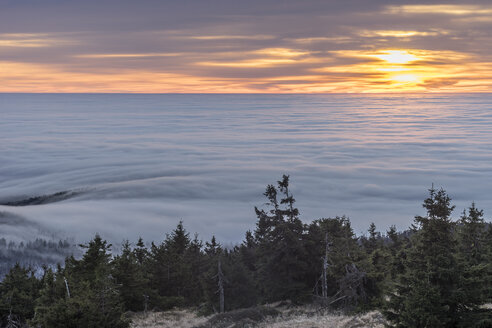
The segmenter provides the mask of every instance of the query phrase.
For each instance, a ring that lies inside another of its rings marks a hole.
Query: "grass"
[[[132,323],[131,328],[188,328],[198,326],[202,324],[205,324],[210,317],[199,316],[194,312],[190,310],[169,310],[171,311],[159,312],[138,313],[131,315]]]
[[[207,328],[211,327],[218,328],[244,328],[248,327],[263,328],[305,328],[303,327],[316,328],[328,327],[337,328],[353,328],[357,327],[380,328],[384,328],[386,322],[380,312],[374,311],[357,315],[348,315],[327,311],[320,311],[313,307],[295,307],[283,304],[273,304],[266,307],[260,307],[248,309],[243,309],[222,314],[214,315],[207,317],[201,317],[191,310],[174,310],[163,312],[148,313],[147,315],[140,313],[132,315],[133,324],[131,328]]]
[[[301,314],[290,316],[284,316],[268,319],[260,323],[255,327],[259,328],[302,328],[306,327],[313,328],[323,328],[327,327],[334,328],[350,328],[357,327],[380,328],[385,328],[385,320],[379,312],[374,311],[365,314],[353,316],[333,313],[328,313],[311,315],[307,314]]]

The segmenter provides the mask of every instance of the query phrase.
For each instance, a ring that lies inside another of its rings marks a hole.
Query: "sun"
[[[419,82],[419,78],[417,75],[413,74],[398,74],[400,75],[395,75],[391,76],[391,79],[397,82],[415,83]]]
[[[405,50],[383,50],[385,51],[380,51],[380,53],[372,56],[391,64],[406,64],[418,60],[419,58]]]
[[[423,59],[415,54],[417,53],[405,50],[381,50],[371,55],[371,57],[379,59],[380,61],[374,63],[375,69],[377,71],[386,73],[385,74],[384,80],[391,82],[392,87],[396,87],[400,90],[418,87],[418,85],[421,81],[422,77],[418,72],[421,68],[421,65],[416,65],[413,63],[420,60]]]

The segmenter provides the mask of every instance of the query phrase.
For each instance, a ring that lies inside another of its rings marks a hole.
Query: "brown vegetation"
[[[326,327],[341,328],[366,327],[375,328],[381,328],[385,327],[386,322],[380,312],[374,311],[363,314],[355,315],[347,315],[340,313],[316,310],[314,307],[292,307],[288,305],[278,306],[271,306],[237,310],[222,314],[218,314],[207,317],[201,317],[191,310],[174,310],[163,312],[149,313],[145,315],[141,313],[133,315],[133,328],[206,328],[210,327],[233,328],[253,327],[258,328],[299,328],[303,327],[318,328]]]

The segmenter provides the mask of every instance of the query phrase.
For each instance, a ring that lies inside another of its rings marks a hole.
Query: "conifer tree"
[[[368,254],[370,254],[375,250],[381,246],[382,242],[382,237],[380,232],[378,232],[376,226],[374,222],[371,222],[367,231],[368,231],[369,235],[368,236],[364,236],[360,238],[365,249]]]
[[[10,322],[11,323],[15,322],[19,324],[23,324],[34,315],[35,301],[38,296],[40,286],[38,280],[35,278],[34,273],[31,269],[23,268],[19,264],[15,264],[4,278],[0,284],[0,320],[2,326]]]
[[[116,280],[118,290],[126,311],[140,311],[144,310],[150,292],[148,288],[148,281],[144,269],[137,256],[138,253],[133,251],[128,241],[125,241],[122,246],[122,253],[113,259],[113,275]]]
[[[400,234],[396,230],[396,226],[392,225],[387,232],[387,236],[389,240],[386,246],[389,252],[388,269],[389,279],[391,281],[395,281],[398,275],[402,274],[404,271],[404,263],[403,263],[406,258],[406,254],[405,247],[408,243],[406,242],[407,238]]]
[[[175,229],[166,238],[159,246],[152,244],[151,251],[149,257],[149,266],[151,287],[157,292],[158,298],[152,302],[157,308],[164,309],[182,305],[194,305],[198,301],[194,298],[195,292],[191,287],[193,285],[198,285],[196,281],[197,277],[193,273],[193,264],[190,260],[190,254],[194,253],[196,255],[200,245],[193,245],[188,233],[184,227],[181,220]]]
[[[364,266],[367,271],[367,277],[365,286],[368,299],[370,303],[368,306],[372,307],[381,306],[384,291],[388,282],[391,266],[390,264],[392,259],[391,254],[385,246],[384,246],[381,233],[376,230],[376,225],[371,223],[368,230],[369,234],[368,238],[363,238],[363,243],[367,256]]]
[[[394,293],[392,292],[385,315],[399,327],[454,327],[458,325],[461,317],[469,302],[464,296],[460,287],[461,281],[461,274],[456,257],[457,244],[454,235],[455,223],[450,219],[450,215],[454,208],[450,203],[451,199],[442,188],[437,191],[431,187],[429,196],[424,202],[423,206],[427,212],[427,216],[415,216],[414,234],[411,239],[412,245],[408,252],[408,257],[405,263],[405,273],[400,276],[400,280]]]
[[[239,247],[235,247],[232,251],[226,251],[222,261],[222,267],[224,275],[226,279],[225,291],[226,299],[226,311],[242,308],[250,307],[256,305],[258,300],[254,279],[253,272],[247,268],[243,261],[243,256],[239,250]]]
[[[366,276],[368,263],[364,262],[365,257],[363,251],[359,245],[351,226],[350,221],[345,217],[338,217],[334,218],[325,218],[313,221],[309,226],[307,240],[308,250],[317,250],[309,256],[311,270],[317,274],[316,281],[319,290],[322,269],[321,263],[326,251],[326,234],[328,237],[330,244],[327,261],[328,262],[327,279],[327,297],[331,306],[338,307],[353,307],[366,301],[367,295]],[[314,279],[312,276],[309,280]],[[316,294],[316,287],[314,291]]]
[[[147,264],[149,254],[147,248],[146,248],[144,243],[142,237],[139,237],[136,246],[133,251],[134,255],[135,256],[137,261],[140,266],[143,266]]]
[[[218,313],[220,310],[218,283],[218,264],[223,256],[223,250],[221,245],[216,240],[215,236],[212,236],[210,242],[206,242],[204,250],[205,258],[204,272],[201,278],[202,288],[204,292],[205,302],[205,308],[202,308],[202,313],[206,314],[213,313]]]
[[[65,288],[61,285],[59,280],[57,281],[56,277],[62,270],[61,266],[58,266],[57,274],[50,268],[46,268],[41,281],[41,288],[39,297],[36,299],[35,316],[33,317],[45,317],[50,310],[54,303],[65,296]],[[36,320],[32,323],[36,326]]]
[[[203,302],[204,294],[201,288],[201,277],[204,264],[204,255],[202,251],[203,245],[202,241],[198,239],[198,234],[195,234],[194,238],[190,242],[189,246],[186,252],[184,261],[188,264],[189,273],[185,288],[185,297],[187,298],[186,303],[192,306],[196,306]]]
[[[462,289],[468,302],[469,310],[476,313],[481,311],[481,305],[486,303],[491,286],[491,263],[487,261],[486,232],[486,225],[483,216],[483,211],[476,208],[475,203],[472,203],[468,210],[464,210],[459,221],[458,234],[458,240],[459,244],[458,251],[460,268],[463,274],[462,281]]]
[[[258,219],[255,239],[258,245],[256,254],[258,259],[257,272],[260,293],[264,302],[285,299],[290,299],[295,302],[305,299],[309,293],[309,289],[304,280],[304,273],[307,266],[304,239],[304,226],[298,217],[299,213],[298,209],[293,206],[295,200],[289,190],[289,176],[285,175],[277,182],[278,190],[272,185],[268,185],[264,194],[269,201],[270,210],[266,212],[255,208]],[[279,192],[282,198],[278,200]]]
[[[87,250],[80,261],[71,257],[66,260],[64,269],[58,269],[55,281],[51,281],[47,278],[42,294],[46,297],[54,297],[54,302],[48,308],[38,305],[37,315],[32,322],[41,327],[60,328],[96,327],[107,328],[126,328],[130,324],[123,316],[123,305],[120,299],[115,279],[112,275],[110,245],[98,235],[87,244],[82,246]]]

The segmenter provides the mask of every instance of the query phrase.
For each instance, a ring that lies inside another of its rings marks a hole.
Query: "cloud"
[[[196,40],[268,40],[273,39],[276,37],[269,35],[199,35],[197,36],[188,36],[187,38],[193,39]]]
[[[140,2],[108,0],[102,3],[91,1],[66,1],[61,7],[57,1],[26,1],[21,4],[10,2],[0,14],[0,45],[2,52],[0,60],[8,70],[0,79],[0,92],[190,92],[267,92],[373,92],[396,91],[411,92],[432,90],[422,86],[423,77],[415,72],[411,74],[421,77],[414,83],[373,79],[369,73],[365,78],[353,79],[348,75],[342,84],[339,77],[315,73],[329,68],[333,71],[347,69],[351,59],[338,53],[376,54],[385,51],[425,52],[438,54],[461,53],[473,59],[456,62],[454,58],[441,55],[440,60],[449,66],[450,75],[465,65],[473,67],[475,83],[464,82],[451,85],[434,84],[432,91],[486,92],[490,87],[482,78],[489,70],[479,72],[475,67],[492,63],[490,43],[490,3],[478,1],[465,5],[458,2],[417,4],[404,1],[366,1],[356,0],[340,2],[311,0],[307,1],[254,1],[246,4],[215,0],[206,4],[201,1],[177,2],[148,0]],[[436,74],[431,64],[424,79],[456,79],[462,76],[443,76],[446,70]],[[362,72],[365,66],[350,68]],[[286,79],[300,82],[286,85]]]
[[[444,78],[445,79],[432,79],[427,81],[423,81],[422,86],[426,88],[433,89],[441,88],[441,87],[454,85],[460,82],[460,80],[459,79],[455,79],[449,78],[448,79]]]
[[[55,228],[51,225],[45,226],[44,225],[12,212],[0,210],[0,227],[2,232],[0,238],[4,238],[8,241],[18,242],[33,241],[38,238],[43,238],[49,240],[63,239],[66,231],[64,232],[60,231],[59,228]]]
[[[87,54],[77,55],[74,57],[81,58],[108,58],[112,59],[117,58],[131,58],[152,57],[171,57],[183,55],[182,53],[110,53],[108,54]]]
[[[454,15],[471,15],[475,16],[480,15],[492,15],[492,6],[480,5],[463,5],[441,4],[430,4],[422,5],[412,5],[390,6],[387,7],[387,11],[390,13],[395,14],[403,13],[408,14],[423,14]]]
[[[405,38],[425,36],[436,36],[440,34],[447,34],[447,31],[426,31],[404,30],[366,30],[361,32],[360,30],[359,35],[363,37],[384,37]]]
[[[223,242],[238,242],[246,230],[255,228],[254,206],[262,206],[266,201],[262,195],[267,184],[274,183],[284,174],[291,174],[293,192],[303,220],[308,221],[321,217],[349,215],[357,232],[362,232],[372,220],[383,230],[393,223],[405,230],[416,214],[423,214],[421,204],[431,183],[446,188],[460,210],[473,200],[489,214],[492,206],[487,198],[489,187],[484,178],[492,173],[489,146],[491,117],[486,110],[490,105],[489,95],[453,95],[439,94],[415,95],[145,95],[2,95],[0,108],[3,114],[0,131],[2,160],[0,168],[0,199],[23,199],[70,190],[85,191],[76,197],[34,206],[0,206],[0,210],[20,216],[48,230],[61,231],[84,242],[97,232],[117,243],[126,237],[134,241],[140,234],[147,240],[161,240],[182,218],[188,229],[207,240],[214,234]]]
[[[75,41],[57,37],[56,35],[51,35],[48,33],[5,33],[0,35],[0,48],[8,47],[15,48],[33,48],[54,47],[58,47],[64,45],[74,45]]]

